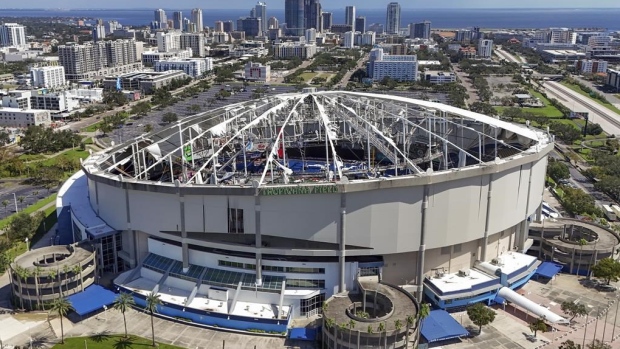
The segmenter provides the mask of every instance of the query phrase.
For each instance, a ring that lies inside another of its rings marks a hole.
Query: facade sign
[[[315,186],[296,186],[284,187],[262,188],[260,189],[259,194],[265,196],[292,195],[322,194],[327,194],[338,193],[339,191],[338,187],[334,185],[319,185]]]

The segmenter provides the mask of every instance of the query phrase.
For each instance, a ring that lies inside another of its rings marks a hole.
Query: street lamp
[[[14,199],[14,201],[16,213],[18,212],[18,208],[17,201],[16,193],[13,193]]]
[[[29,251],[29,240],[27,236],[25,239],[26,247],[26,251]]]

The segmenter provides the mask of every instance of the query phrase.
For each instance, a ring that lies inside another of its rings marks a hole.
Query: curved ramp
[[[541,318],[543,318],[551,323],[556,324],[569,324],[568,320],[558,315],[546,308],[526,298],[507,287],[502,287],[498,292],[498,296],[519,306],[536,315]]]

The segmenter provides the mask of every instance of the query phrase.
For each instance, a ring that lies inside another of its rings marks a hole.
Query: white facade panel
[[[99,184],[98,197],[99,205],[105,208],[99,212],[100,217],[110,226],[118,230],[124,230],[127,226],[127,221],[125,193],[124,189],[100,184]],[[132,205],[131,209],[133,214],[134,207]],[[144,219],[140,219],[142,222]]]
[[[129,204],[131,208],[131,219],[132,229],[141,230],[145,232],[175,231],[180,231],[180,204],[178,195],[129,190]],[[108,218],[103,216],[103,212],[101,212],[102,218],[107,221]],[[157,219],[152,218],[157,217]]]

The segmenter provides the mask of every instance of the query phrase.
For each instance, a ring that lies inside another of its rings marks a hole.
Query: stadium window
[[[451,252],[451,246],[446,246],[448,247],[442,247],[441,250],[441,255],[449,255]]]
[[[244,233],[244,224],[243,209],[229,208],[228,217],[228,232],[230,233],[237,234]]]
[[[456,244],[455,246],[454,244],[453,251],[455,253],[460,253],[462,249],[462,245],[460,244]]]

